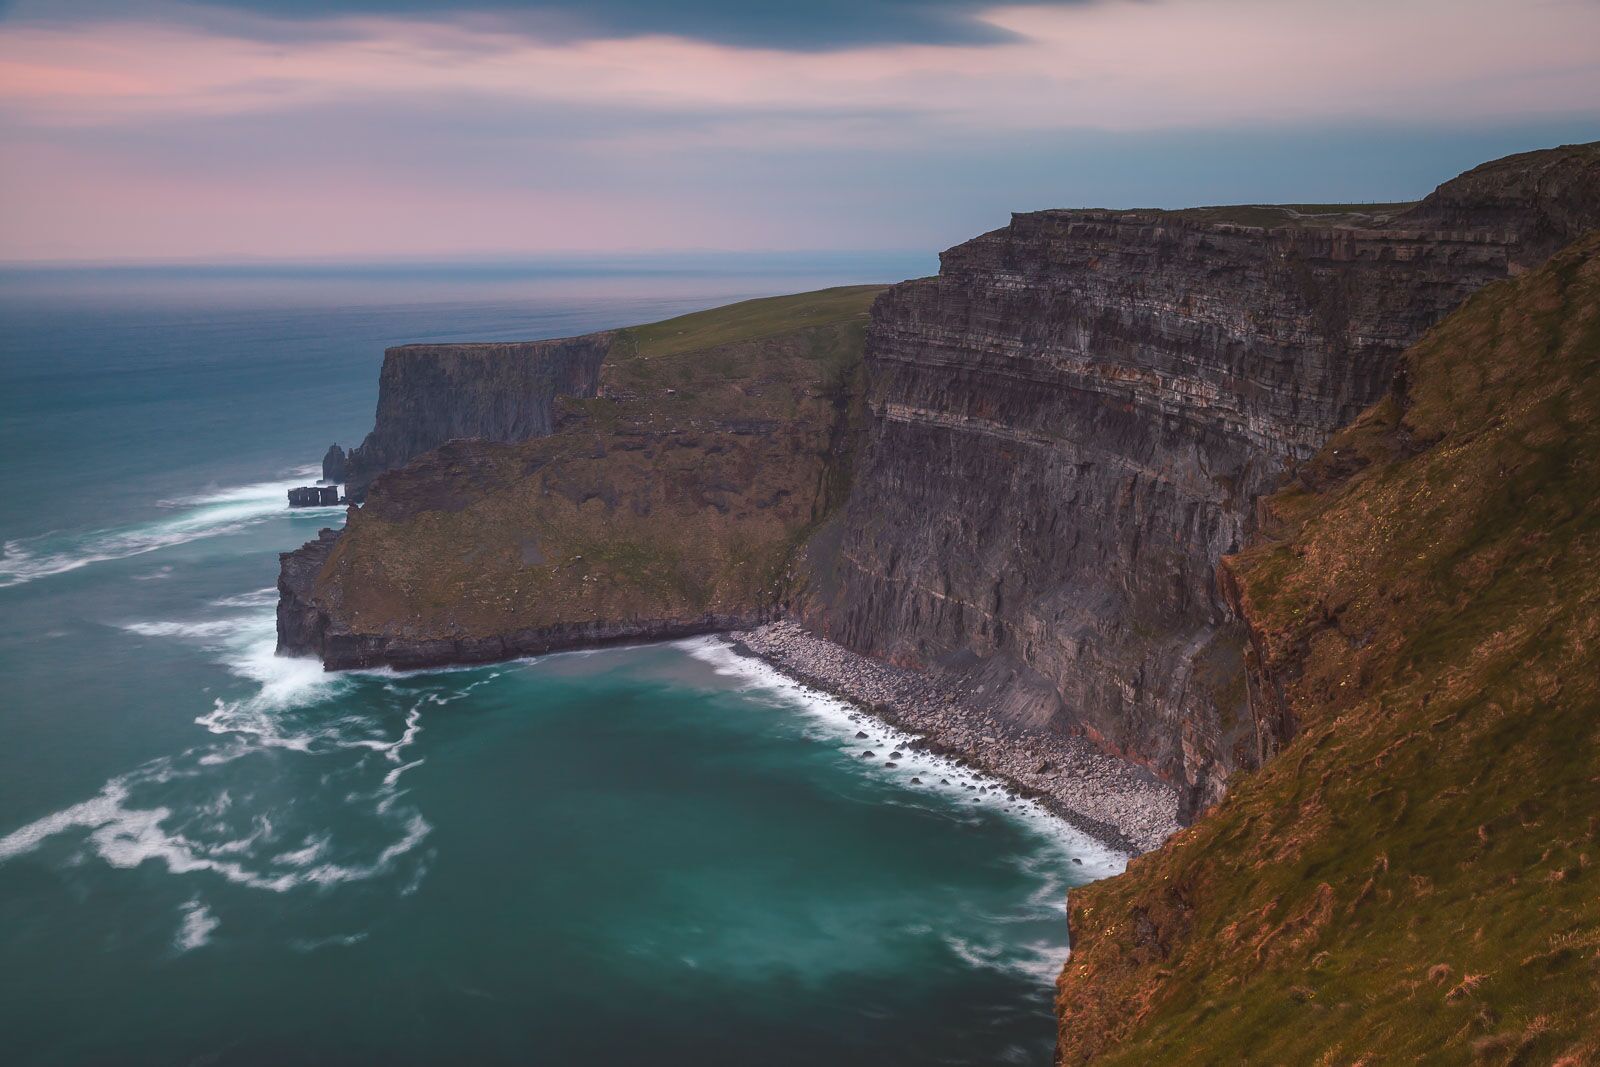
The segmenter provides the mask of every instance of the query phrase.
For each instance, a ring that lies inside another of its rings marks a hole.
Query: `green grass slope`
[[[1060,1060],[1120,1064],[1591,1064],[1600,1060],[1600,235],[1562,252],[1543,269],[1483,290],[1406,354],[1401,387],[1332,440],[1292,486],[1265,502],[1264,540],[1225,565],[1254,638],[1255,700],[1279,703],[1298,724],[1296,739],[1262,770],[1240,781],[1218,809],[1116,878],[1071,894],[1074,952],[1059,981]]]
[[[651,357],[675,355],[740,342],[752,341],[813,327],[862,318],[884,286],[870,285],[833,288],[801,294],[749,300],[626,330],[642,356]]]

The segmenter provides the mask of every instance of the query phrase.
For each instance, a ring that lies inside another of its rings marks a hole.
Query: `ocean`
[[[929,274],[934,264],[909,255],[426,265],[91,268],[0,271],[0,866],[0,1057],[10,1064],[883,1064],[1048,1063],[1053,1042],[1052,983],[1067,953],[1064,902],[1067,888],[1119,870],[1123,860],[1026,803],[975,791],[965,771],[913,753],[891,770],[859,758],[862,747],[893,748],[898,737],[707,638],[452,670],[337,674],[273,654],[276,557],[344,518],[342,508],[288,510],[285,489],[309,482],[328,443],[355,444],[370,427],[383,347],[402,342],[544,338],[651,320],[748,297]]]

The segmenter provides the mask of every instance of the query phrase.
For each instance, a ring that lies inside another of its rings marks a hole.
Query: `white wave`
[[[281,893],[303,886],[324,886],[370,879],[391,871],[395,861],[415,849],[429,834],[433,827],[419,814],[411,814],[399,839],[386,846],[371,863],[318,863],[329,845],[325,835],[310,837],[304,847],[276,854],[265,861],[262,871],[249,866],[255,844],[275,838],[270,818],[259,814],[254,821],[255,831],[245,837],[210,844],[165,826],[174,814],[168,807],[139,808],[128,805],[131,788],[158,782],[167,760],[158,760],[137,771],[108,781],[97,797],[44,817],[0,839],[0,863],[34,851],[47,839],[76,828],[90,831],[87,838],[95,854],[112,867],[132,870],[153,859],[175,875],[209,871],[235,884]]]
[[[153,861],[175,875],[212,874],[235,884],[277,893],[362,881],[386,875],[423,843],[433,829],[414,808],[400,805],[399,776],[423,760],[405,761],[403,753],[418,739],[427,693],[414,694],[401,730],[383,714],[331,713],[325,702],[357,680],[324,671],[317,660],[276,657],[272,589],[262,589],[213,601],[208,607],[228,612],[220,617],[125,622],[122,628],[145,636],[191,642],[212,651],[233,675],[254,683],[243,697],[215,700],[211,711],[195,720],[216,737],[177,755],[154,760],[106,782],[97,796],[49,815],[0,838],[0,863],[37,850],[48,838],[69,834],[82,847],[60,862],[79,863],[94,855],[113,868],[133,869]],[[367,783],[348,797],[391,835],[364,830],[341,851],[330,826],[304,824],[305,807],[271,789],[253,789],[263,769],[245,762],[224,777],[202,779],[212,790],[180,805],[160,785],[211,774],[211,768],[287,750],[319,756],[363,748],[384,755],[381,764],[359,753],[330,763],[319,779],[324,790],[350,780]],[[216,920],[202,909],[194,912],[175,943],[181,952],[205,943]],[[399,893],[414,892],[428,866],[425,853],[400,868]],[[467,694],[475,683],[453,691],[443,703]]]
[[[1053,985],[1065,964],[1068,955],[1065,946],[1050,942],[1037,942],[1019,945],[1010,943],[1004,946],[980,945],[972,941],[951,935],[944,935],[940,939],[952,953],[971,967],[1022,976],[1045,985]]]
[[[238,630],[238,624],[233,620],[215,620],[198,622],[131,622],[122,624],[122,628],[142,636],[157,637],[215,638],[230,636]]]
[[[0,863],[34,850],[47,838],[76,827],[89,828],[99,827],[116,819],[127,796],[127,791],[118,780],[113,780],[95,797],[42,818],[9,834],[0,840]]]
[[[326,852],[330,843],[329,835],[323,834],[310,839],[307,845],[301,849],[284,852],[275,856],[273,862],[282,865],[297,867],[305,867],[322,857]]]
[[[388,772],[382,781],[387,788],[395,786],[399,778],[404,772],[424,763],[425,759],[418,759],[401,765]]]
[[[283,735],[278,712],[328,699],[349,683],[342,675],[325,671],[319,661],[311,658],[277,656],[274,613],[257,609],[249,614],[209,620],[126,622],[121,628],[145,636],[188,640],[221,654],[222,662],[233,675],[256,683],[258,689],[248,697],[236,700],[214,699],[212,711],[194,720],[215,734],[254,734],[266,745],[304,750],[324,731],[294,735]]]
[[[246,608],[275,607],[278,599],[278,591],[276,586],[268,586],[251,592],[212,600],[210,604],[217,607]]]
[[[202,539],[237,532],[288,509],[286,491],[302,484],[317,468],[305,467],[296,469],[294,480],[278,480],[228,488],[162,503],[175,513],[170,517],[131,526],[72,533],[53,533],[30,538],[5,541],[0,557],[0,589],[80,569],[94,563],[127,558]],[[297,509],[295,513],[329,516],[344,513],[341,507]]]
[[[1008,785],[998,779],[914,747],[915,735],[884,723],[845,700],[811,688],[791,678],[763,660],[738,653],[727,639],[713,635],[674,642],[675,646],[707,664],[719,675],[744,681],[747,690],[763,690],[805,713],[817,729],[814,736],[848,752],[867,745],[878,754],[875,760],[855,760],[869,773],[886,775],[912,789],[934,792],[969,805],[992,808],[1023,824],[1052,845],[1058,862],[1082,861],[1073,868],[1092,878],[1108,877],[1123,871],[1129,857],[1071,826],[1032,799],[1007,797]],[[889,753],[897,750],[902,753],[894,768],[883,767]],[[870,733],[866,740],[854,737],[859,730]],[[912,785],[911,778],[920,778],[920,784]]]
[[[182,906],[183,917],[181,925],[175,940],[175,947],[179,953],[195,950],[209,943],[212,934],[221,923],[197,897]]]
[[[333,936],[311,939],[295,939],[290,942],[291,946],[298,951],[308,953],[326,947],[348,947],[364,941],[368,936],[366,932],[359,932],[354,934]]]

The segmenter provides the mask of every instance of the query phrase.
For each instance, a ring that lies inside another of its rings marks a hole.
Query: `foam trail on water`
[[[277,712],[329,699],[352,683],[347,677],[324,671],[320,662],[312,658],[276,656],[275,617],[270,608],[275,601],[275,590],[262,590],[213,602],[215,606],[247,607],[255,610],[218,619],[189,620],[189,621],[125,621],[120,628],[146,637],[187,639],[217,653],[231,674],[256,683],[258,689],[250,696],[236,700],[215,699],[212,711],[195,719],[214,734],[255,733],[267,743],[279,742],[279,747],[306,748],[300,740],[282,738]],[[266,600],[266,593],[273,592],[274,601]]]
[[[105,825],[118,817],[122,803],[127,797],[127,791],[118,779],[114,779],[95,797],[44,817],[7,835],[0,839],[0,862],[31,852],[47,838],[76,827],[93,828]]]
[[[146,637],[191,642],[213,652],[231,674],[254,683],[246,696],[214,700],[213,709],[195,720],[215,736],[176,755],[155,759],[106,782],[97,796],[43,817],[0,838],[0,863],[36,851],[50,838],[67,837],[66,848],[85,849],[113,868],[132,869],[154,861],[176,876],[204,872],[241,886],[278,893],[371,880],[398,871],[406,887],[414,887],[425,869],[425,855],[400,862],[421,847],[433,829],[417,810],[401,804],[400,775],[423,761],[402,756],[420,735],[424,697],[418,696],[398,725],[392,715],[356,713],[328,701],[357,680],[323,671],[319,661],[276,657],[273,613],[264,590],[212,602],[230,615],[181,621],[132,621],[121,624],[126,631]],[[339,822],[349,821],[354,803],[372,825],[340,841],[310,795],[283,798],[280,784],[285,774],[307,774],[306,766],[280,762],[286,751],[318,759],[320,789],[345,791]],[[173,947],[183,953],[206,944],[218,921],[196,899],[187,909]],[[182,780],[181,795],[168,785]]]
[[[1065,960],[1062,946],[1047,941],[1031,943],[1020,946],[986,945],[951,935],[943,935],[940,940],[951,953],[973,968],[1017,975],[1044,985],[1053,985],[1060,974]]]
[[[161,503],[173,513],[170,517],[136,525],[74,533],[58,533],[5,541],[0,556],[0,589],[76,570],[97,562],[123,559],[202,539],[236,532],[287,510],[286,492],[316,475],[316,467],[296,468],[293,480],[278,480],[228,488],[213,492]],[[340,507],[300,509],[307,513],[333,515],[343,513]]]
[[[197,898],[182,906],[183,917],[181,926],[175,940],[175,947],[179,953],[195,950],[209,943],[211,935],[220,924],[205,905]]]

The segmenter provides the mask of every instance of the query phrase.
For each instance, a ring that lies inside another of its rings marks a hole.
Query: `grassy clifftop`
[[[598,397],[557,400],[555,434],[519,443],[455,441],[377,479],[322,568],[311,594],[333,632],[398,642],[472,639],[562,627],[685,622],[704,617],[750,615],[772,604],[782,584],[784,565],[798,539],[842,496],[858,412],[860,364],[868,309],[881,287],[853,287],[747,302],[621,331],[601,369]]]
[[[1254,707],[1297,723],[1295,740],[1202,821],[1115,879],[1072,893],[1074,951],[1058,986],[1063,1063],[1408,1063],[1600,1063],[1600,579],[1600,237],[1590,237],[1531,274],[1486,288],[1406,354],[1401,387],[1327,444],[1294,485],[1265,501],[1265,540],[1225,564],[1253,636]]]

